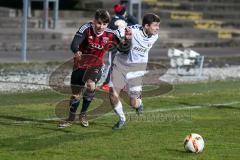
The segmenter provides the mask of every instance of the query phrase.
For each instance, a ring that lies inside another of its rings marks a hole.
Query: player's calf
[[[84,93],[83,95],[83,99],[82,108],[80,113],[79,120],[82,126],[84,127],[88,127],[89,125],[87,117],[87,111],[95,95],[95,90],[92,90],[88,88],[87,89]]]
[[[71,98],[69,104],[69,113],[68,118],[61,122],[59,124],[58,128],[65,128],[71,126],[74,120],[75,120],[76,114],[77,109],[80,103],[79,96],[80,95],[75,95],[71,96]]]

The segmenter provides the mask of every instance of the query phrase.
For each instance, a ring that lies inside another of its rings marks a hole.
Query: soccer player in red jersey
[[[74,62],[73,71],[71,77],[71,86],[72,94],[70,102],[69,116],[67,120],[59,124],[59,128],[64,128],[70,126],[75,119],[77,109],[80,103],[80,96],[83,92],[83,98],[81,111],[79,117],[81,125],[87,128],[89,124],[87,118],[87,110],[90,104],[94,97],[95,93],[96,83],[100,80],[101,76],[101,67],[102,69],[104,55],[112,44],[114,43],[116,44],[120,42],[118,34],[107,28],[110,18],[109,12],[103,9],[98,9],[95,14],[94,20],[81,26],[74,36],[71,46],[71,49],[74,54]],[[86,90],[84,88],[86,84]]]

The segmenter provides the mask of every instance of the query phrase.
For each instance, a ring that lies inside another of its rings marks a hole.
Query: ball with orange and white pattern
[[[191,133],[189,136],[188,134],[184,140],[184,147],[186,151],[195,153],[199,153],[203,151],[204,147],[204,141],[201,135],[195,133]]]

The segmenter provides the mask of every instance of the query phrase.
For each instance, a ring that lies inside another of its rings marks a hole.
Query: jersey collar
[[[97,34],[95,30],[95,26],[91,21],[91,24],[93,31],[96,36],[100,36],[103,35],[103,34],[105,30],[100,34]]]

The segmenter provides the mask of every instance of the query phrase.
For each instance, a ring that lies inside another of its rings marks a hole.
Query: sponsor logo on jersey
[[[144,53],[147,52],[147,48],[136,47],[136,45],[133,49],[133,50]]]
[[[103,49],[103,48],[104,47],[99,44],[92,43],[90,44],[89,44],[91,48],[100,49],[100,50]]]

